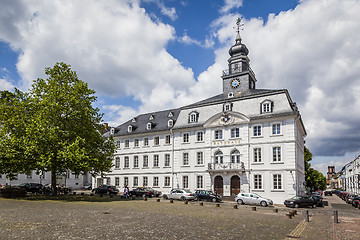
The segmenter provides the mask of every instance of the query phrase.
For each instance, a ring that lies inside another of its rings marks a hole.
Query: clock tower
[[[248,56],[249,51],[245,45],[241,42],[242,40],[240,36],[240,27],[244,25],[241,24],[241,20],[239,17],[237,20],[237,35],[235,41],[235,43],[229,50],[230,57],[228,61],[228,69],[223,71],[222,80],[223,78],[223,92],[230,97],[239,96],[244,92],[250,89],[255,89],[256,80],[255,75],[251,69],[249,65],[250,60],[249,60]]]

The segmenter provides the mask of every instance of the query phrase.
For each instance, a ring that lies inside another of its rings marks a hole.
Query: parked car
[[[312,199],[313,197],[316,201],[317,208],[318,207],[324,207],[323,198],[319,196],[312,196]]]
[[[284,205],[287,207],[293,207],[297,208],[302,207],[310,207],[316,208],[317,204],[315,199],[309,196],[295,196],[291,198],[284,201]]]
[[[357,207],[355,208],[359,208],[360,203],[359,205],[360,201],[360,196],[358,196],[354,198],[352,202],[352,206]]]
[[[221,197],[213,192],[212,191],[202,190],[196,190],[195,193],[195,200],[208,201],[217,202],[221,202]]]
[[[92,185],[93,184],[90,183],[83,185],[84,186],[80,189],[85,190],[92,190]]]
[[[354,198],[358,196],[358,195],[353,194],[349,194],[346,198],[346,200],[345,198],[346,203],[351,204]]]
[[[129,196],[134,196],[141,197],[139,196],[146,197],[159,197],[161,194],[161,192],[149,187],[137,187],[137,188],[130,191],[129,192]]]
[[[17,186],[24,189],[28,192],[37,193],[42,193],[43,185],[38,183],[23,183]]]
[[[119,191],[116,187],[116,186],[105,185],[101,185],[98,187],[93,189],[92,192],[96,194],[107,194],[112,195],[110,194],[116,195],[120,192]]]
[[[330,191],[325,191],[324,195],[327,196],[332,196],[332,192]]]
[[[58,185],[57,183],[56,187],[58,195],[59,194],[67,194],[71,192],[73,190],[70,188],[66,187],[63,185]],[[43,186],[42,190],[43,194],[49,194],[47,195],[51,194],[52,190],[51,189],[51,184],[47,184]]]
[[[271,205],[273,205],[273,201],[269,199],[261,197],[261,196],[255,193],[240,193],[236,196],[235,201],[239,204],[241,204],[260,205],[264,207]]]
[[[184,189],[173,189],[169,192],[171,193],[164,193],[163,196],[164,199],[173,199],[185,201],[186,200],[194,200],[195,198],[195,194],[188,190]]]

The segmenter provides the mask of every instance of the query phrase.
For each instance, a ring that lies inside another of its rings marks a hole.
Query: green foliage
[[[304,155],[305,175],[306,185],[310,190],[314,191],[319,190],[325,190],[326,188],[326,177],[320,172],[312,168],[311,167],[312,154],[306,146],[304,146]]]
[[[95,91],[88,88],[86,83],[78,79],[76,72],[72,71],[69,65],[57,62],[53,68],[46,68],[45,72],[48,76],[46,80],[39,78],[34,82],[28,94],[24,94],[17,90],[13,93],[6,92],[1,94],[0,111],[0,123],[1,127],[0,132],[0,150],[5,152],[0,153],[0,171],[7,174],[12,173],[28,173],[32,170],[52,172],[52,185],[55,187],[56,173],[69,170],[77,174],[83,174],[87,172],[97,174],[110,170],[115,147],[112,138],[106,138],[101,135],[104,127],[100,124],[102,117],[98,108],[93,108],[92,104],[96,101]]]
[[[26,196],[26,190],[21,188],[15,187],[5,187],[7,188],[0,189],[0,191],[1,195],[5,198],[22,198]]]

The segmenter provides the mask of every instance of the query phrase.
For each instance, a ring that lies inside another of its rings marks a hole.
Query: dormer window
[[[168,117],[173,117],[173,113],[171,112],[169,112]]]
[[[153,125],[149,122],[150,123],[147,123],[146,129],[149,130],[151,130],[152,126]]]
[[[133,118],[132,121],[134,124],[136,122],[136,118]]]
[[[128,127],[128,131],[129,133],[132,132],[133,128],[130,124]]]
[[[261,104],[261,108],[260,106],[261,113],[269,113],[273,112],[273,105],[274,107],[273,101],[267,100],[263,101]]]
[[[228,98],[230,98],[234,97],[234,93],[230,92],[228,94]]]
[[[154,118],[154,116],[152,115],[150,115],[149,120],[153,120]]]
[[[173,120],[171,119],[169,120],[168,121],[168,127],[173,127]]]
[[[198,115],[200,115],[196,112],[191,112],[189,115],[189,123],[199,122],[198,121]]]
[[[110,129],[110,134],[113,135],[114,135],[115,131],[115,129],[113,128]]]

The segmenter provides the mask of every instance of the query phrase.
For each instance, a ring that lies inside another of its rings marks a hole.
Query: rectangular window
[[[143,157],[143,167],[148,167],[148,156],[146,155],[144,156]]]
[[[187,153],[183,153],[183,165],[186,165],[184,166],[189,165],[189,154]]]
[[[166,135],[165,138],[165,144],[171,144],[171,136],[170,135]]]
[[[154,177],[153,180],[153,186],[155,187],[159,186],[159,178],[158,177]]]
[[[139,166],[139,160],[138,156],[134,156],[134,168],[138,168]]]
[[[116,143],[116,147],[119,148],[120,148],[120,141],[118,140],[114,143]]]
[[[189,143],[189,133],[184,133],[183,136],[183,143]]]
[[[148,186],[148,177],[143,177],[143,186]]]
[[[129,140],[125,140],[125,148],[129,148]]]
[[[188,184],[188,176],[183,176],[183,188],[188,188],[189,187]]]
[[[232,129],[231,130],[231,138],[239,138],[240,137],[240,133],[239,128],[234,128]]]
[[[79,174],[74,174],[74,178],[77,179],[79,179]]]
[[[254,177],[254,189],[262,189],[262,175],[259,175],[255,174]]]
[[[279,135],[280,133],[280,124],[273,124],[272,127],[272,134],[275,135]]]
[[[197,142],[201,142],[204,141],[203,134],[204,136],[204,132],[200,131],[202,132],[197,132]]]
[[[281,160],[281,147],[273,147],[273,162],[280,162]]]
[[[128,186],[129,184],[129,182],[128,177],[124,177],[124,186]]]
[[[169,167],[170,165],[170,154],[165,154],[165,161],[164,165],[165,167]]]
[[[203,165],[204,161],[203,163],[203,152],[197,152],[197,165]]]
[[[270,112],[270,103],[264,103],[263,106],[263,112],[266,112],[264,113]]]
[[[154,137],[154,146],[159,146],[159,137]]]
[[[129,168],[129,157],[127,156],[125,157],[124,158],[124,168]]]
[[[27,179],[32,179],[32,172],[30,172],[27,176],[26,174]]]
[[[203,176],[197,176],[197,187],[198,189],[202,189],[203,187]]]
[[[139,139],[134,139],[134,147],[139,147]]]
[[[274,190],[281,189],[282,189],[282,182],[281,175],[279,174],[274,174],[273,177],[273,182]]]
[[[138,177],[134,177],[133,180],[133,186],[136,186],[134,187],[138,186]]]
[[[223,138],[223,136],[222,132],[223,134],[222,130],[216,130],[215,133],[215,139],[218,140]]]
[[[170,185],[170,177],[165,177],[164,180],[164,185],[165,187],[169,187]]]
[[[254,162],[257,163],[261,162],[262,161],[261,156],[261,148],[254,148]]]
[[[261,126],[254,126],[253,129],[253,136],[261,136]]]
[[[120,158],[118,157],[116,157],[115,162],[115,168],[120,168]]]
[[[110,185],[111,183],[110,178],[107,178],[106,181],[106,185]]]
[[[148,138],[144,138],[144,143],[143,141],[144,145],[145,146],[149,146],[149,139]]]
[[[159,155],[154,155],[153,162],[153,166],[155,167],[159,167]]]
[[[115,186],[119,186],[120,184],[120,182],[119,177],[115,177]]]

